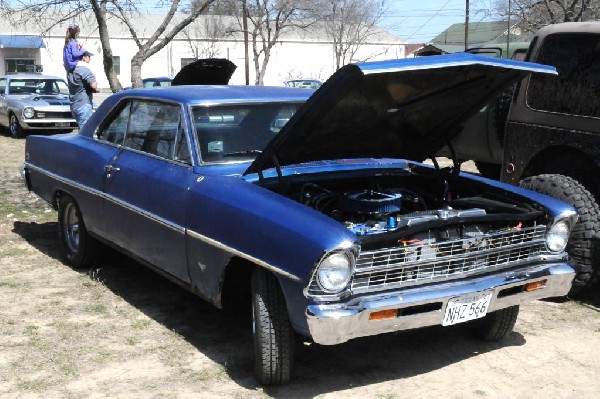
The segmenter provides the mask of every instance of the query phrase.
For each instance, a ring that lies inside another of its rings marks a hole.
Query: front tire
[[[16,139],[18,138],[22,138],[26,136],[26,131],[22,127],[19,122],[18,119],[14,113],[11,113],[9,119],[9,130],[11,137]]]
[[[278,281],[275,276],[263,269],[258,268],[253,271],[252,280],[252,306],[255,361],[255,374],[260,383],[266,385],[279,385],[289,382],[293,360],[295,340],[294,333],[290,323],[284,296]]]
[[[585,288],[589,288],[597,279],[599,264],[598,251],[595,247],[594,242],[600,234],[600,209],[593,196],[585,187],[576,180],[570,177],[557,174],[546,174],[526,178],[520,182],[520,186],[565,201],[574,207],[580,216],[572,231],[566,250],[575,263],[576,274],[570,294],[576,294]]]
[[[490,313],[481,319],[473,322],[472,327],[473,334],[480,339],[488,341],[497,341],[503,339],[512,332],[518,316],[519,310],[519,306],[517,305],[507,308],[498,310]]]
[[[75,268],[84,268],[93,266],[97,260],[99,243],[92,237],[88,233],[79,207],[73,198],[67,195],[63,195],[59,200],[58,215],[58,228],[59,238],[68,262]]]

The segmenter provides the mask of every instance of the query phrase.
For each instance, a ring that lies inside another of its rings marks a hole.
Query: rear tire
[[[67,195],[63,195],[59,200],[58,215],[58,228],[59,238],[68,262],[75,268],[84,268],[94,266],[97,262],[100,243],[88,234],[83,218],[82,214],[79,207],[73,198]]]
[[[579,215],[579,219],[573,229],[566,249],[575,263],[576,274],[570,294],[576,294],[585,288],[589,288],[597,279],[600,266],[598,256],[599,251],[595,247],[594,243],[600,236],[600,209],[593,196],[585,187],[576,180],[566,176],[555,174],[545,174],[526,178],[520,182],[520,186],[544,194],[563,200],[573,206]]]
[[[257,267],[252,274],[252,302],[253,330],[255,357],[255,374],[260,383],[266,385],[279,385],[289,382],[293,360],[295,341],[294,333],[290,323],[284,296],[278,281],[275,276],[263,269]]]
[[[512,332],[518,316],[519,310],[519,306],[517,305],[486,314],[484,318],[472,322],[472,329],[473,333],[477,338],[488,341],[497,341],[503,339]]]

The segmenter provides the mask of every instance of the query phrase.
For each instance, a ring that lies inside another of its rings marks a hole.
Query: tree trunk
[[[255,85],[261,85],[263,84],[262,79],[260,72],[261,67],[260,64],[260,54],[258,50],[257,39],[257,35],[254,31],[253,34],[252,42],[253,52],[253,57],[255,72]]]
[[[99,34],[102,47],[104,71],[110,86],[111,92],[116,92],[122,90],[122,86],[114,69],[113,58],[108,29],[106,21],[106,3],[98,4],[97,0],[92,0],[91,3],[98,25]]]
[[[141,51],[134,55],[131,61],[131,79],[132,87],[142,87],[141,68],[145,58]]]

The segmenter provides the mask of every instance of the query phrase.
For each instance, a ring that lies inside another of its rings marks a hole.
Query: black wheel
[[[73,267],[78,268],[91,267],[96,263],[97,259],[99,243],[93,238],[87,232],[81,212],[76,202],[69,196],[65,195],[60,198],[58,213],[58,226],[59,238],[67,259]]]
[[[255,361],[255,371],[258,381],[265,385],[279,385],[289,382],[293,360],[295,340],[294,333],[291,326],[282,290],[275,276],[263,269],[257,267],[252,274],[252,306]]]
[[[567,251],[575,263],[576,274],[570,294],[574,294],[592,285],[597,279],[600,266],[598,256],[598,251],[594,244],[600,235],[600,209],[593,196],[584,186],[574,179],[566,176],[555,174],[549,174],[529,177],[520,182],[520,186],[534,191],[552,196],[573,205],[579,215],[579,219],[572,231],[567,247]]]
[[[18,120],[18,119],[14,113],[11,113],[9,119],[9,131],[12,138],[21,138],[25,137],[26,134],[25,129],[22,128]]]
[[[501,166],[502,165],[490,163],[487,162],[475,161],[476,166],[481,175],[487,178],[494,179],[498,180],[500,178]]]
[[[473,321],[471,325],[472,331],[477,338],[489,341],[494,341],[501,340],[512,332],[518,316],[519,310],[519,305],[514,306],[492,312],[481,319]]]

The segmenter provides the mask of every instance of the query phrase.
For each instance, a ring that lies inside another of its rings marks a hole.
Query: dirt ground
[[[132,261],[118,257],[92,270],[79,271],[71,269],[62,259],[56,232],[56,213],[24,188],[19,175],[24,156],[24,140],[13,140],[2,134],[0,144],[0,398],[247,398],[275,397],[296,398],[599,398],[600,392],[600,296],[595,294],[583,301],[566,300],[540,301],[523,306],[513,334],[501,343],[485,343],[471,339],[461,326],[446,328],[439,327],[355,340],[338,346],[301,345],[298,350],[293,381],[285,387],[261,388],[252,373],[253,355],[249,328]]]

